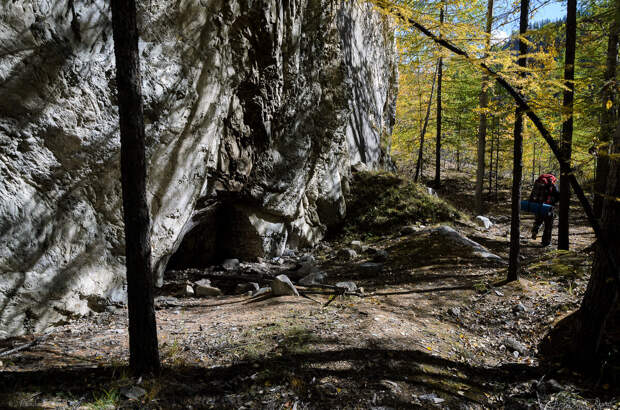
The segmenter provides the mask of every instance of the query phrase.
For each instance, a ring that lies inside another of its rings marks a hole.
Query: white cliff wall
[[[153,264],[160,282],[167,265],[205,264],[227,255],[247,258],[277,255],[286,246],[311,246],[321,239],[328,225],[337,224],[347,211],[344,196],[352,164],[362,162],[375,169],[390,163],[385,153],[393,123],[397,78],[393,32],[389,22],[362,2],[322,0],[185,0],[149,2],[149,7],[140,10],[142,71],[149,168],[149,195],[152,217]],[[124,249],[120,193],[118,120],[115,102],[114,61],[109,9],[106,1],[74,1],[74,12],[68,1],[20,0],[0,4],[0,336],[40,330],[70,314],[87,314],[94,299],[124,300]]]

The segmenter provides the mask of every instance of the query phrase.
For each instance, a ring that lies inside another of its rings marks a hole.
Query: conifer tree
[[[141,89],[140,63],[138,49],[138,35],[135,0],[112,0],[111,5],[116,68],[121,144],[121,172],[125,235],[128,299],[130,363],[131,370],[137,375],[159,373],[160,367],[153,296],[153,276],[151,266],[150,219],[146,195],[146,175],[145,136]]]

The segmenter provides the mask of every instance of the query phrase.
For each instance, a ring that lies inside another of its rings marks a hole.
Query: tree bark
[[[482,86],[479,99],[480,107],[482,111],[480,115],[479,130],[477,150],[477,165],[475,195],[475,207],[478,214],[483,214],[483,190],[485,171],[486,137],[487,131],[487,115],[486,110],[488,107],[488,94],[487,89],[489,86],[489,78],[487,74],[483,72],[482,81]],[[485,46],[485,58],[487,57],[490,46],[490,42],[492,29],[493,13],[493,0],[488,0],[487,6],[486,23],[485,31],[487,35]]]
[[[561,149],[564,163],[569,165],[561,167],[560,186],[559,220],[558,227],[558,249],[569,250],[569,237],[570,183],[568,176],[571,172],[570,166],[572,151],[573,117],[574,93],[575,86],[574,81],[575,52],[576,40],[576,0],[567,0],[566,40],[564,83],[566,88],[563,92],[563,110],[566,117],[562,124]]]
[[[618,301],[619,295],[618,286],[609,286],[614,282],[617,268],[611,265],[607,253],[609,251],[616,255],[620,255],[620,203],[617,199],[620,195],[620,162],[617,156],[610,164],[607,181],[606,196],[602,204],[601,235],[595,256],[591,277],[579,311],[579,325],[575,340],[574,352],[582,367],[587,368],[600,364],[599,350],[606,328],[606,324],[612,312],[618,308]],[[620,123],[615,131],[612,152],[620,156]],[[602,247],[601,243],[607,244]]]
[[[602,103],[601,129],[600,136],[601,145],[598,150],[595,184],[594,189],[595,193],[593,206],[595,217],[600,218],[602,214],[603,194],[606,188],[607,177],[609,170],[609,144],[613,138],[614,130],[614,123],[617,115],[616,100],[615,96],[616,92],[616,62],[618,54],[619,26],[614,22],[611,23],[608,41],[606,68],[604,75],[604,83]],[[608,108],[608,102],[612,104]]]
[[[509,264],[507,279],[509,281],[517,280],[520,272],[520,210],[521,190],[523,166],[522,162],[523,144],[523,135],[522,137],[524,115],[522,107],[518,106],[515,115],[513,162],[512,198],[511,203],[511,222],[510,241]],[[518,59],[518,66],[525,68],[527,61],[525,54],[527,54],[527,45],[523,38],[528,28],[529,0],[521,0],[520,21],[520,31]],[[520,74],[524,76],[524,71]]]
[[[146,198],[146,176],[145,137],[141,89],[141,82],[135,0],[112,0],[111,5],[116,67],[116,77],[120,123],[121,149],[121,173],[125,236],[128,300],[129,326],[130,368],[137,375],[159,373],[160,367],[153,297],[153,276],[151,267],[150,222],[149,210]]]
[[[437,80],[437,98],[436,133],[436,150],[435,173],[434,184],[437,188],[440,184],[441,164],[441,146],[442,114],[442,78],[443,68],[442,57],[439,57]],[[444,14],[443,3],[440,10],[440,38],[441,36],[441,27],[444,21]]]
[[[435,84],[435,80],[439,64],[436,71],[433,75],[433,80],[425,118],[423,126],[420,135],[420,146],[418,154],[418,158],[416,164],[416,169],[414,179],[415,182],[418,182],[421,172],[423,157],[424,139],[430,115],[430,111],[432,106],[432,101],[434,90]]]

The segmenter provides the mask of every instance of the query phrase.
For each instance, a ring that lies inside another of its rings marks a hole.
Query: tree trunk
[[[576,37],[576,0],[568,0],[567,5],[566,36],[565,65],[564,80],[566,88],[563,93],[563,107],[564,115],[569,116],[562,122],[561,150],[564,162],[570,165],[572,153],[573,113],[574,91],[575,87],[574,82],[575,49]],[[569,250],[569,221],[570,199],[570,182],[568,176],[571,171],[570,167],[561,167],[560,188],[559,218],[558,227],[558,249]]]
[[[437,188],[440,184],[441,162],[441,139],[442,117],[442,57],[439,57],[437,81],[437,101],[436,136],[436,150],[435,173],[434,184]],[[444,21],[444,14],[443,3],[440,10],[440,38],[441,36],[441,26]]]
[[[507,280],[512,281],[517,280],[520,272],[520,206],[522,175],[522,169],[523,135],[522,137],[524,114],[522,108],[518,107],[515,115],[513,165],[512,199],[511,206],[511,223],[510,242],[509,265]],[[527,60],[524,56],[527,52],[527,45],[523,39],[528,28],[529,0],[521,0],[520,21],[519,57],[518,62],[519,66],[525,68]],[[522,76],[526,73],[522,72]]]
[[[609,170],[609,159],[607,155],[609,152],[609,144],[613,138],[614,128],[614,124],[617,113],[615,97],[616,91],[616,62],[618,54],[619,26],[614,22],[611,23],[608,43],[606,69],[604,75],[604,84],[603,95],[600,140],[602,145],[599,147],[597,159],[595,185],[594,189],[595,193],[594,200],[594,213],[597,218],[601,218],[602,212],[603,197],[601,194],[605,192],[607,177]]]
[[[430,115],[430,111],[432,106],[432,101],[434,90],[435,84],[435,80],[438,68],[437,68],[435,73],[433,75],[433,80],[429,99],[426,114],[420,135],[420,146],[416,165],[416,169],[414,179],[415,182],[418,182],[421,173],[423,157],[424,138],[426,131]]]
[[[158,373],[160,368],[153,297],[153,276],[151,267],[150,222],[149,210],[146,198],[146,175],[145,140],[141,87],[140,63],[138,49],[138,33],[136,19],[136,5],[134,0],[112,0],[111,5],[116,67],[116,77],[120,123],[121,149],[121,174],[125,235],[128,299],[129,327],[130,368],[137,375]]]
[[[617,282],[615,267],[611,266],[607,251],[620,256],[620,202],[616,200],[620,195],[620,162],[617,157],[611,162],[607,180],[606,196],[602,206],[601,233],[589,283],[579,311],[579,328],[576,335],[574,351],[582,366],[586,368],[600,364],[599,351],[606,327],[606,323],[612,312],[618,308],[618,286],[610,286],[610,283]],[[615,132],[612,152],[620,156],[620,123]],[[601,243],[607,244],[602,247]]]
[[[478,140],[477,151],[477,167],[476,176],[475,199],[475,207],[478,214],[483,214],[483,190],[485,171],[486,138],[487,130],[487,115],[486,110],[488,107],[488,94],[487,89],[489,86],[489,79],[487,74],[483,72],[482,81],[482,86],[479,98],[480,107],[482,111],[480,115]],[[487,6],[486,23],[485,31],[487,35],[485,47],[485,57],[487,57],[487,51],[490,47],[490,42],[492,29],[493,13],[493,0],[488,0]]]

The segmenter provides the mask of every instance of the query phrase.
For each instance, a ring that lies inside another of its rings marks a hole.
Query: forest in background
[[[476,153],[480,116],[484,112],[488,118],[487,132],[485,190],[496,192],[498,182],[511,176],[513,153],[514,101],[504,90],[491,82],[488,86],[489,102],[487,109],[481,108],[479,102],[483,72],[462,57],[445,50],[416,29],[400,27],[397,38],[400,55],[400,84],[395,131],[392,138],[394,159],[405,169],[414,171],[419,152],[421,132],[430,98],[434,107],[430,111],[423,150],[423,170],[430,175],[434,172],[436,141],[436,80],[438,58],[443,58],[442,101],[442,165],[448,160],[451,167],[472,171],[475,177]],[[555,21],[540,21],[531,25],[526,37],[529,43],[527,77],[517,80],[516,55],[517,33],[512,32],[508,38],[503,35],[518,16],[519,5],[512,2],[496,2],[488,61],[491,66],[518,85],[554,137],[559,141],[563,119],[562,101],[565,43],[565,18]],[[614,111],[611,101],[603,103],[604,78],[609,29],[613,15],[611,1],[589,1],[579,3],[577,31],[578,45],[576,50],[573,149],[572,161],[587,191],[592,192],[598,151],[604,143],[600,138],[602,106]],[[420,15],[427,19],[427,27],[437,30],[440,7],[445,6],[445,19],[441,32],[444,37],[471,53],[483,53],[486,36],[484,29],[487,1],[448,1],[442,2],[422,2],[410,3]],[[523,167],[523,182],[530,187],[539,174],[550,171],[559,174],[559,164],[537,131],[527,119],[524,126]],[[530,7],[534,10],[548,2],[541,2]]]

